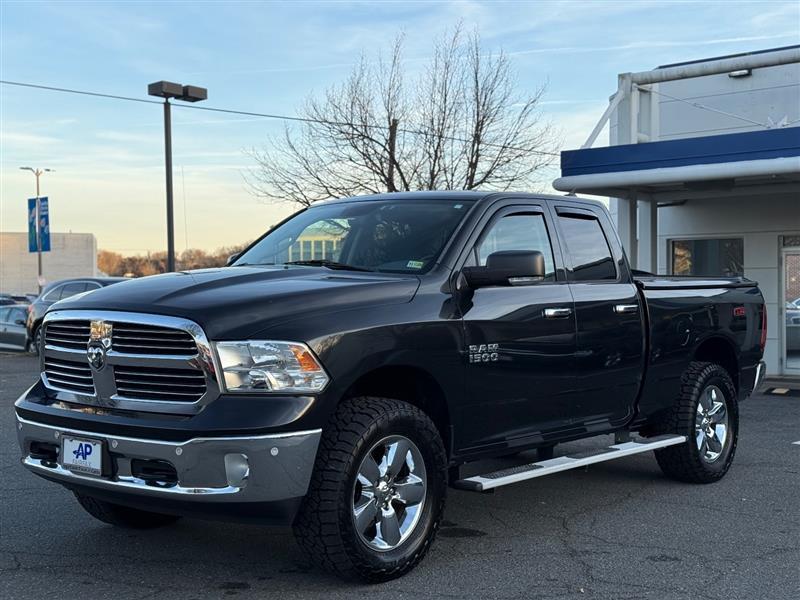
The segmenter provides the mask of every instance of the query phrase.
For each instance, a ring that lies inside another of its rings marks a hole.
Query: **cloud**
[[[50,136],[21,132],[17,132],[4,130],[0,134],[0,144],[4,145],[9,142],[16,145],[27,146],[38,146],[48,144],[54,144],[59,143],[63,140]]]
[[[676,40],[672,41],[660,40],[648,40],[617,45],[601,46],[562,46],[546,47],[512,51],[507,53],[510,56],[519,56],[548,53],[589,53],[619,51],[652,49],[661,48],[719,45],[758,41],[773,40],[798,37],[798,31],[769,35],[746,36],[712,39],[690,40]]]

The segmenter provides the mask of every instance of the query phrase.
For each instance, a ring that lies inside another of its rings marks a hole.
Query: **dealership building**
[[[607,109],[582,148],[561,153],[561,177],[552,184],[561,191],[610,197],[610,208],[632,263],[640,270],[673,275],[721,276],[742,275],[759,282],[768,309],[767,372],[773,375],[800,376],[800,45],[662,66],[650,71],[621,74]],[[607,124],[610,134],[609,147],[592,147]]]
[[[50,251],[42,252],[42,273],[46,283],[68,278],[97,276],[97,243],[94,235],[85,233],[50,233]],[[22,294],[38,292],[38,274],[37,253],[29,251],[28,232],[0,232],[0,293]]]

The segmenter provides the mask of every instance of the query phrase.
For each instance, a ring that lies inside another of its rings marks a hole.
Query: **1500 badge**
[[[498,361],[498,356],[499,344],[483,344],[479,345],[469,345],[468,349],[469,353],[469,363],[481,363],[494,362]]]

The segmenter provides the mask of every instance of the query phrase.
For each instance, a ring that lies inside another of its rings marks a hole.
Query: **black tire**
[[[672,433],[687,436],[687,442],[655,451],[657,461],[664,474],[679,481],[691,483],[713,483],[722,478],[729,470],[735,454],[738,438],[738,409],[736,391],[733,381],[727,371],[719,365],[706,362],[692,362],[683,375],[680,395],[659,429],[661,433]],[[696,418],[701,395],[713,387],[721,391],[728,417],[727,426],[727,434],[718,457],[710,461],[700,450],[697,441]]]
[[[151,529],[169,525],[179,520],[179,516],[149,512],[101,500],[76,492],[75,493],[76,498],[81,506],[92,516],[105,523],[119,527],[134,529]]]
[[[429,417],[413,405],[397,400],[369,397],[357,397],[342,402],[323,434],[309,488],[294,524],[294,533],[300,546],[315,564],[342,577],[370,582],[387,581],[401,576],[413,569],[423,558],[433,541],[443,513],[447,486],[447,458],[439,432]],[[352,511],[357,473],[361,462],[374,445],[390,436],[402,436],[411,441],[422,456],[427,487],[419,518],[405,540],[391,550],[379,551],[368,545],[356,530]]]

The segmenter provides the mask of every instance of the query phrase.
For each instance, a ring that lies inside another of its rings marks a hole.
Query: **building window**
[[[744,243],[742,238],[732,238],[728,239],[706,239],[672,240],[672,274],[680,276],[706,276],[710,277],[721,276],[727,277],[740,276],[744,275]]]

